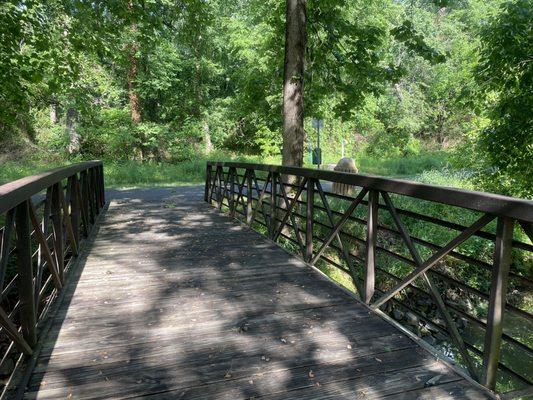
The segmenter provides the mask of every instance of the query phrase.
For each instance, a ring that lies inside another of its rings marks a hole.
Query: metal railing
[[[533,202],[492,194],[436,186],[408,181],[363,175],[302,168],[231,162],[207,162],[204,200],[212,203],[295,253],[308,263],[329,272],[336,269],[362,301],[372,308],[382,310],[455,360],[476,380],[489,389],[504,392],[507,399],[533,393],[533,316],[532,311],[533,289]],[[339,195],[327,190],[328,181],[354,186],[354,196]]]
[[[100,161],[80,163],[31,176],[0,186],[0,370],[7,387],[14,372],[27,356],[32,356],[41,337],[41,332],[47,313],[65,283],[65,274],[74,260],[78,257],[83,238],[87,238],[92,226],[105,203],[103,165]]]

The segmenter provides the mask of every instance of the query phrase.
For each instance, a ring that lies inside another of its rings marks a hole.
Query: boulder
[[[334,169],[336,171],[341,172],[354,173],[358,173],[358,170],[356,166],[355,161],[351,158],[343,157],[337,164]],[[354,190],[354,187],[350,185],[334,182],[332,188],[333,193],[344,195],[348,196],[352,194]]]

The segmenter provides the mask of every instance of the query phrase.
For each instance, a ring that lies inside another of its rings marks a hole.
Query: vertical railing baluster
[[[82,206],[85,210],[88,225],[93,222],[93,218],[91,212],[89,200],[88,179],[88,174],[86,170],[80,172],[81,200]]]
[[[246,219],[246,223],[250,226],[252,222],[253,208],[253,190],[252,188],[253,170],[249,169],[246,170],[247,180],[247,198]]]
[[[223,167],[219,166],[217,166],[217,206],[219,210],[222,208],[222,204],[223,200],[222,195],[222,181]]]
[[[483,352],[483,361],[482,384],[492,390],[495,388],[502,341],[503,323],[511,259],[512,242],[513,236],[514,220],[507,217],[499,217],[497,222],[496,237],[493,260],[491,284],[485,341]]]
[[[85,170],[81,172],[80,177],[82,200],[85,208],[89,227],[92,222],[91,216],[91,212],[89,199],[88,180],[88,170]]]
[[[94,173],[94,168],[89,168],[88,170],[89,192],[90,206],[94,215],[96,221],[97,211],[97,207],[95,207],[96,203],[96,195]]]
[[[375,288],[375,264],[376,242],[377,236],[379,192],[370,189],[368,197],[367,227],[366,238],[366,252],[365,265],[364,292],[361,297],[366,304],[369,304],[374,294]]]
[[[94,178],[93,169],[89,167],[88,172],[88,197],[89,205],[91,212],[91,223],[95,224],[96,217],[95,200],[94,202],[95,197],[94,184]]]
[[[71,223],[76,244],[79,252],[80,237],[79,230],[79,218],[80,214],[78,198],[76,194],[77,192],[77,177],[78,176],[74,175],[68,178],[68,184],[70,188],[70,213]]]
[[[50,218],[51,202],[51,187],[48,187],[46,192],[42,218],[41,225],[41,230],[45,238],[47,238],[49,233]],[[37,266],[37,271],[35,275],[34,295],[36,303],[36,307],[38,307],[38,298],[41,287],[41,282],[42,276],[44,269],[44,264],[46,260],[43,253],[43,246],[39,244],[39,254]]]
[[[29,205],[27,200],[17,206],[15,214],[16,236],[17,236],[16,243],[18,266],[19,280],[20,314],[20,320],[23,337],[32,349],[37,342],[36,327],[36,314],[34,290],[34,277],[31,253],[31,243]]]
[[[90,223],[94,225],[95,219],[94,209],[92,199],[91,178],[90,169],[88,169],[87,172],[85,179],[86,193],[86,198],[89,215]]]
[[[103,208],[105,204],[105,185],[104,168],[102,164],[99,168],[100,187],[101,191],[101,203],[100,207]]]
[[[99,213],[99,190],[97,185],[96,172],[96,168],[94,167],[89,169],[90,177],[90,186],[91,200],[93,207],[95,218]]]
[[[235,194],[235,182],[236,168],[233,168],[233,167],[229,169],[229,186],[230,184],[229,193],[229,198],[228,202],[230,209],[230,216],[234,218],[235,216],[235,198],[234,200]]]
[[[204,192],[204,201],[208,203],[210,190],[212,171],[212,167],[211,165],[207,165],[206,168],[206,176]]]
[[[307,183],[306,213],[306,224],[305,237],[306,261],[309,262],[313,259],[313,225],[314,203],[314,193],[315,183],[314,179],[310,178]]]
[[[93,181],[94,199],[95,205],[95,213],[97,216],[100,212],[100,206],[101,202],[100,198],[101,194],[99,182],[99,177],[98,167],[96,167],[92,169]]]
[[[57,270],[62,284],[64,283],[64,244],[63,223],[61,213],[61,205],[59,192],[62,188],[60,182],[53,185],[52,190],[52,199],[51,208],[54,237],[54,246]]]
[[[270,201],[270,219],[269,223],[270,237],[272,240],[277,230],[276,227],[277,218],[276,220],[277,212],[277,180],[280,175],[274,172],[273,171],[271,180]]]
[[[82,171],[79,178],[75,176],[75,186],[79,209],[81,214],[82,228],[83,237],[87,237],[89,232],[89,224],[86,206],[83,195],[83,171]]]
[[[215,171],[213,179],[210,197],[210,200],[214,200],[215,202],[215,207],[218,208],[219,195],[218,194],[218,185],[217,187],[218,181],[218,177],[219,171],[218,167],[215,167]]]

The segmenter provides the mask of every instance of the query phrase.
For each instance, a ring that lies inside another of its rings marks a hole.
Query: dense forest
[[[274,158],[286,164],[308,163],[307,151],[316,140],[310,119],[319,117],[325,121],[322,145],[326,162],[335,162],[340,156],[341,142],[346,142],[346,154],[352,157],[398,158],[446,153],[447,168],[461,171],[480,189],[525,197],[533,196],[533,22],[533,4],[528,0],[421,0],[403,1],[381,0],[286,0],[118,0],[96,1],[72,0],[7,0],[0,3],[0,141],[4,159],[54,155],[73,159],[101,158],[115,162],[178,163],[209,157],[209,153]]]

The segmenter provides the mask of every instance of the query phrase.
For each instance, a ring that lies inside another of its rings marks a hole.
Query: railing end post
[[[496,236],[493,259],[492,274],[487,322],[483,352],[483,367],[481,383],[489,389],[494,390],[496,386],[496,381],[501,349],[505,306],[511,260],[512,243],[514,224],[514,220],[508,217],[499,217],[497,223]]]
[[[375,190],[370,190],[368,196],[367,228],[366,237],[366,247],[365,270],[364,286],[363,289],[364,292],[361,297],[366,304],[369,304],[375,292],[375,261],[378,221],[378,214],[379,192]]]
[[[210,164],[207,164],[206,167],[205,190],[204,188],[204,201],[207,202],[209,201],[209,196],[211,183],[212,167]]]
[[[306,219],[305,242],[305,248],[306,254],[305,258],[307,262],[311,262],[313,258],[313,222],[314,207],[315,183],[313,179],[308,179],[307,184],[306,209]]]
[[[249,169],[246,169],[247,185],[247,194],[246,217],[246,222],[248,226],[251,226],[252,222],[253,212],[253,187],[252,189],[253,181],[253,170]]]

